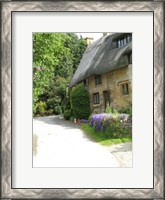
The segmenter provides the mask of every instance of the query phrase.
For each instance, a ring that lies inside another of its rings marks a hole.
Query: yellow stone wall
[[[90,101],[91,111],[96,110],[99,112],[103,112],[105,109],[104,102],[103,91],[109,90],[110,92],[110,106],[117,109],[121,108],[125,108],[129,107],[132,103],[132,65],[128,65],[128,66],[114,71],[103,74],[102,75],[102,83],[99,85],[95,85],[95,76],[93,76],[87,79],[88,88],[90,97]],[[122,83],[128,83],[129,90],[129,94],[127,95],[122,95],[122,91],[121,86]],[[99,92],[100,103],[98,104],[93,105],[93,93],[96,93]]]

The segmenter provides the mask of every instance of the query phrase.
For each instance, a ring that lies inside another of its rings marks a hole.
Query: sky
[[[91,37],[95,40],[92,41],[95,41],[103,36],[103,33],[76,33],[79,37],[81,34],[83,38],[90,37]]]

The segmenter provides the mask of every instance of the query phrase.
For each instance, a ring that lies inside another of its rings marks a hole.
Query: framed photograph
[[[93,199],[97,198],[106,199],[124,199],[128,198],[137,199],[163,199],[164,177],[163,165],[164,149],[163,131],[164,127],[163,103],[164,85],[164,1],[158,1],[62,1],[8,1],[2,0],[1,5],[1,110],[1,199]]]

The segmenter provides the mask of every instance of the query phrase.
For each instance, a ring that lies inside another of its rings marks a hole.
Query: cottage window
[[[121,89],[122,95],[128,95],[129,94],[129,90],[128,83],[123,83],[125,84],[121,84]]]
[[[129,33],[127,36],[127,42],[128,44],[131,40],[132,42],[132,37]]]
[[[129,34],[125,36],[120,38],[120,39],[117,40],[117,46],[118,48],[123,46],[127,44],[132,41],[132,37],[131,34]]]
[[[102,75],[98,75],[96,76],[95,77],[95,85],[98,85],[102,83],[101,76]]]
[[[117,42],[117,47],[120,47],[120,38]]]
[[[100,103],[99,94],[100,93],[94,93],[93,96],[93,103],[95,104],[99,104]]]
[[[127,43],[127,39],[125,35],[124,40],[124,45],[128,44]]]

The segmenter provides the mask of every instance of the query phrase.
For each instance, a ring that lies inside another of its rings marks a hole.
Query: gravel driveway
[[[117,150],[118,150],[117,146],[109,147],[105,147],[97,143],[92,141],[88,138],[85,135],[79,127],[73,123],[69,121],[64,120],[58,116],[51,116],[47,117],[38,117],[33,119],[33,167],[131,167],[132,163],[132,152],[129,148],[129,151],[122,151],[127,152],[125,158],[124,157],[125,162],[121,161],[123,160],[120,155],[118,156]]]

